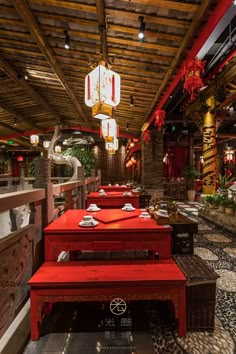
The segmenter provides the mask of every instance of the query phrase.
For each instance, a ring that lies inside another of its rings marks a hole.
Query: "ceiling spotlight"
[[[24,75],[24,79],[27,80],[28,80],[28,75]]]
[[[129,124],[127,122],[126,127],[127,132],[129,128]]]
[[[67,30],[64,31],[65,37],[65,41],[64,48],[66,49],[70,49],[70,37]]]
[[[18,125],[17,124],[16,117],[14,120],[14,126]]]
[[[132,95],[130,97],[130,106],[133,107],[134,105],[134,99]]]
[[[141,40],[145,39],[144,38],[145,25],[146,25],[144,21],[144,17],[143,16],[139,16],[139,19],[138,19],[140,23],[140,27],[138,35],[138,38]]]

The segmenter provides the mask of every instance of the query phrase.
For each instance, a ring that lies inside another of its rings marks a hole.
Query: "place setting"
[[[100,208],[95,204],[90,204],[88,208],[85,210],[92,212],[96,212],[101,210],[101,208]]]
[[[98,225],[99,223],[98,221],[94,219],[92,215],[85,215],[81,221],[79,222],[79,226],[82,227],[88,228],[90,227],[94,227]]]
[[[98,192],[100,196],[106,196],[107,195],[104,189],[100,189]]]
[[[124,211],[132,211],[136,210],[136,207],[135,209],[131,203],[126,203],[121,209]]]
[[[140,218],[147,219],[151,218],[151,215],[149,214],[150,213],[145,210],[141,210],[141,214],[139,216]]]

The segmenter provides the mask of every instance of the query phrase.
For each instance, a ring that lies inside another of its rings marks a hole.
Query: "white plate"
[[[89,223],[84,223],[83,221],[79,222],[79,226],[84,227],[94,227],[98,225],[99,223],[99,222],[94,220],[91,226],[91,223],[87,224]]]
[[[133,208],[128,209],[123,207],[122,210],[125,211],[133,211],[137,209]]]
[[[139,217],[142,218],[146,219],[151,218],[151,215],[145,216],[140,215]]]
[[[85,210],[92,212],[100,211],[101,209],[102,208],[91,209],[93,208],[88,208]]]

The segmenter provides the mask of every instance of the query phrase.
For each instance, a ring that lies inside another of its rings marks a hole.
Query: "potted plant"
[[[226,173],[224,175],[220,174],[218,176],[217,180],[219,184],[219,193],[225,196],[229,195],[228,194],[228,191],[229,183],[234,181],[235,178],[231,174],[227,176]]]
[[[186,183],[187,189],[187,195],[188,201],[193,202],[195,199],[195,195],[196,193],[194,188],[194,184],[195,180],[199,177],[199,174],[193,166],[186,166],[184,170],[184,175]]]
[[[223,203],[225,209],[225,213],[229,215],[233,215],[234,214],[235,204],[233,200],[231,199],[226,198]]]

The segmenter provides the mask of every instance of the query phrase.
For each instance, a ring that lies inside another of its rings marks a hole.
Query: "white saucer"
[[[145,216],[140,215],[139,217],[142,218],[147,219],[151,218],[151,215]]]
[[[92,212],[100,211],[102,209],[100,208],[95,208],[97,209],[93,208],[95,209],[91,208],[87,208],[86,210]]]
[[[89,227],[87,228],[92,227],[94,227],[98,225],[99,223],[99,222],[95,220],[92,222],[92,226],[90,222],[89,224],[85,222],[82,222],[84,221],[79,222],[79,226],[84,227]]]
[[[129,209],[122,207],[121,209],[124,211],[133,211],[137,209],[135,208],[129,208]]]

